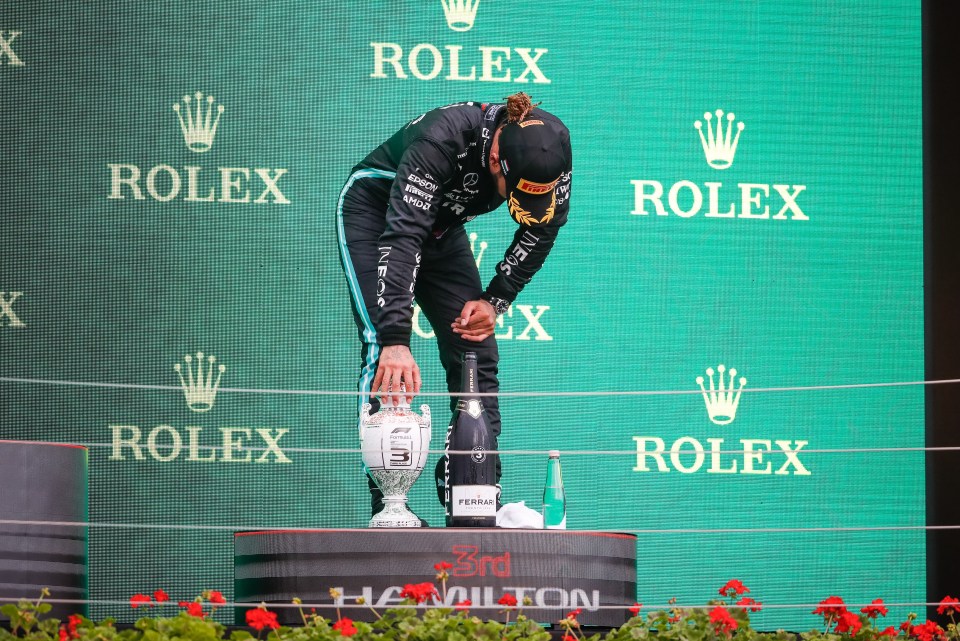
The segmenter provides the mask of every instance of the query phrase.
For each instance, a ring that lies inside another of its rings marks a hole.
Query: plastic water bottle
[[[545,529],[566,529],[566,503],[560,463],[560,452],[552,449],[549,454],[546,480],[543,497],[543,520]]]

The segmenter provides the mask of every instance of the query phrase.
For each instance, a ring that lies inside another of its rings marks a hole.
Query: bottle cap
[[[549,450],[548,453],[549,458],[559,458],[560,454],[560,450]]]

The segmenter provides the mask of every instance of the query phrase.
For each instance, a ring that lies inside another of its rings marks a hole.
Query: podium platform
[[[423,528],[419,529],[349,529],[265,531],[236,533],[234,540],[235,602],[290,604],[295,597],[307,604],[319,604],[318,613],[329,618],[337,616],[335,608],[340,605],[342,614],[356,620],[372,620],[376,617],[367,606],[356,607],[357,596],[380,612],[403,601],[399,594],[405,584],[436,582],[434,565],[441,562],[451,563],[446,598],[439,603],[450,606],[469,598],[472,612],[482,618],[500,618],[498,600],[506,593],[512,593],[520,603],[527,596],[534,603],[523,608],[524,615],[543,624],[555,623],[576,607],[583,610],[578,619],[582,625],[617,627],[630,617],[628,610],[636,599],[636,536],[628,534],[558,530]],[[296,608],[277,609],[280,623],[295,625],[302,623]],[[332,587],[343,595],[336,601],[329,595]],[[238,609],[238,620],[242,620],[244,609]]]
[[[7,599],[29,598],[36,601],[43,587],[49,588],[52,599],[88,599],[87,562],[87,527],[82,524],[87,522],[87,448],[57,443],[0,440],[0,506],[4,520],[25,522],[0,524],[0,597]],[[56,603],[48,616],[64,619],[71,613],[87,614],[86,603],[66,604]],[[0,622],[8,621],[7,617],[0,615]]]

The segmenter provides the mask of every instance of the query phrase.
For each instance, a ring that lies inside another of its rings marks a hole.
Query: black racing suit
[[[493,335],[478,343],[464,340],[450,329],[466,302],[479,299],[484,293],[512,302],[542,265],[568,215],[572,167],[567,167],[557,184],[555,214],[548,223],[534,227],[521,224],[487,288],[483,288],[463,224],[477,216],[497,209],[503,202],[487,164],[493,133],[506,116],[505,105],[464,102],[434,109],[414,119],[356,165],[341,192],[337,210],[338,240],[362,347],[358,410],[365,401],[378,408],[377,400],[369,395],[382,346],[410,345],[414,300],[434,329],[449,392],[459,392],[462,352],[477,352],[480,392],[498,392],[498,349]],[[495,444],[500,431],[500,413],[496,396],[483,398]],[[382,507],[381,495],[370,480],[374,514]],[[529,118],[557,119],[547,112],[535,108]],[[457,400],[451,396],[451,411]]]

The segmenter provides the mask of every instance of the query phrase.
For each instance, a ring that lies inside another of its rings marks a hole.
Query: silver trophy
[[[425,404],[421,406],[422,415],[417,415],[404,400],[398,406],[382,405],[377,413],[371,415],[372,404],[363,403],[360,416],[360,429],[363,461],[370,474],[384,495],[384,508],[370,520],[369,527],[386,528],[421,527],[421,520],[406,507],[407,493],[421,473],[427,460],[431,431],[430,408]]]

